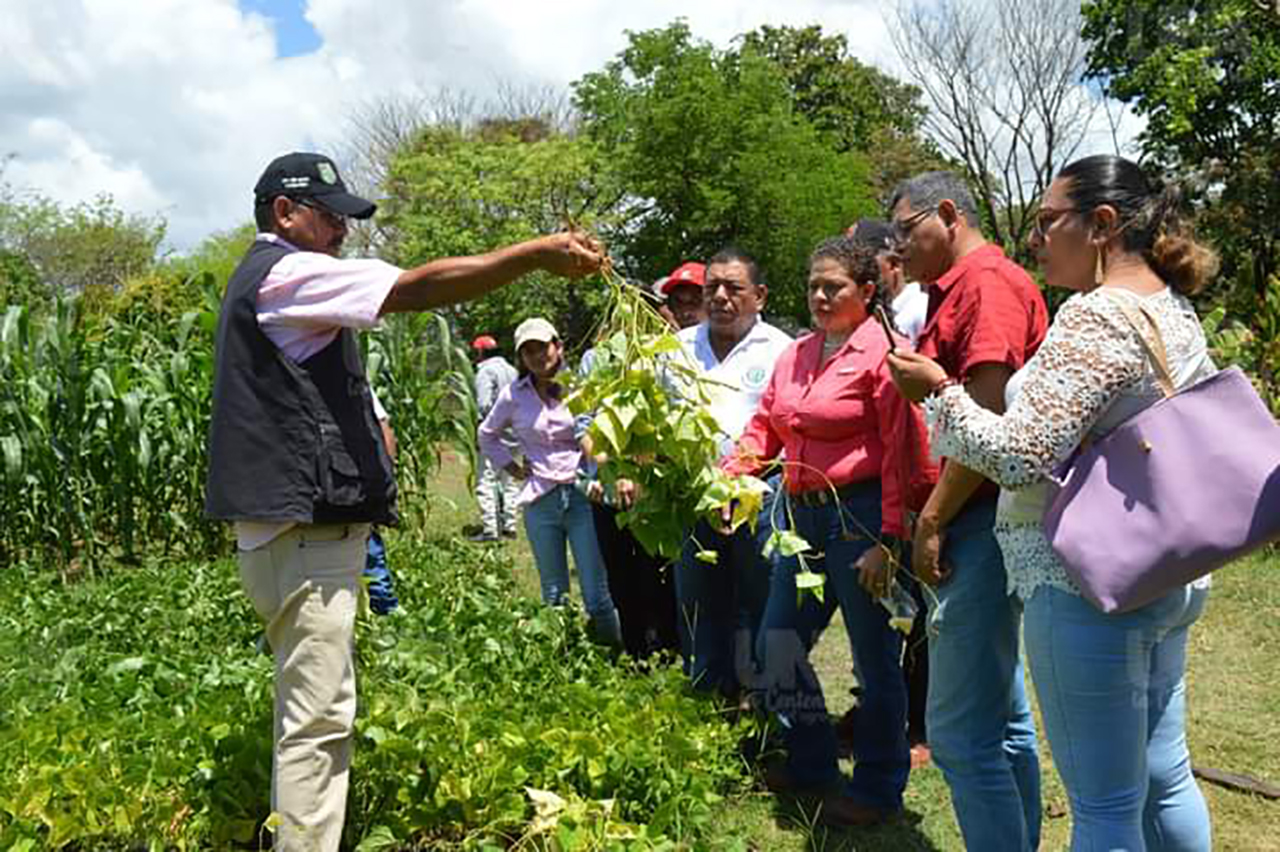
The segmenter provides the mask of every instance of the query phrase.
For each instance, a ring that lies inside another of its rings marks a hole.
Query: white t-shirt
[[[273,266],[259,287],[257,303],[257,320],[264,333],[287,357],[296,362],[305,361],[331,344],[343,328],[368,329],[377,325],[382,305],[403,270],[379,260],[334,258],[326,254],[299,250],[275,234],[259,233],[256,238],[294,249]],[[235,526],[239,549],[248,551],[263,546],[291,528],[293,523],[238,521]]]
[[[705,377],[715,382],[704,387],[710,399],[710,412],[720,428],[720,448],[722,456],[730,452],[745,426],[758,407],[760,399],[768,385],[774,366],[782,352],[792,343],[792,338],[772,325],[758,320],[722,361],[717,358],[709,340],[709,326],[706,322],[680,331],[678,337],[688,357],[692,359]]]
[[[908,338],[913,348],[916,346],[919,335],[925,325],[928,306],[928,295],[918,282],[907,282],[891,303],[895,325],[900,332]]]

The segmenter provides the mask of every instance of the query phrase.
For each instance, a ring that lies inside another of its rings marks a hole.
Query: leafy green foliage
[[[1222,365],[1235,365],[1249,373],[1260,394],[1275,415],[1280,419],[1280,277],[1272,279],[1262,293],[1257,295],[1252,310],[1248,311],[1249,323],[1229,319],[1226,307],[1218,306],[1205,316],[1202,321],[1215,361]]]
[[[731,529],[747,522],[753,529],[768,487],[755,477],[729,476],[719,469],[718,427],[707,409],[706,387],[695,366],[682,357],[681,343],[635,289],[611,278],[612,305],[601,330],[591,370],[566,401],[573,414],[592,417],[587,433],[593,452],[607,458],[600,468],[600,480],[608,492],[622,479],[638,484],[641,495],[632,508],[620,513],[618,523],[629,528],[649,553],[673,559],[681,553],[692,519],[703,515],[719,526],[721,509],[732,507]]]
[[[130,278],[149,270],[156,261],[157,253],[165,233],[165,222],[161,219],[127,214],[120,210],[109,195],[101,195],[91,202],[66,207],[39,195],[20,200],[8,188],[0,187],[0,251],[21,259],[35,274],[28,282],[38,281],[49,295],[63,295],[81,292],[95,286],[115,290]]]
[[[1083,5],[1084,36],[1092,41],[1088,73],[1103,81],[1110,95],[1131,103],[1149,121],[1141,138],[1144,152],[1160,164],[1182,174],[1203,208],[1198,222],[1224,252],[1228,273],[1248,264],[1259,289],[1280,266],[1280,188],[1274,178],[1280,168],[1280,13],[1273,5],[1250,0],[1210,0],[1206,2],[1142,0],[1094,0]]]
[[[936,148],[920,134],[925,109],[919,87],[898,80],[850,55],[844,34],[825,34],[820,26],[794,27],[765,25],[740,37],[739,54],[754,53],[771,61],[781,69],[790,89],[796,111],[833,139],[835,150],[860,152],[868,159],[875,198],[885,198],[898,182],[920,172],[947,167]]]
[[[212,374],[212,312],[188,312],[171,325],[110,319],[91,324],[84,318],[79,299],[59,300],[47,315],[35,318],[25,306],[9,306],[0,319],[0,439],[5,461],[0,486],[0,508],[6,520],[0,528],[0,559],[54,556],[64,567],[90,567],[108,558],[135,559],[145,547],[161,551],[215,548],[222,533],[202,520],[205,448]]]
[[[535,837],[574,850],[613,848],[656,849],[697,838],[710,824],[721,796],[743,783],[735,731],[706,703],[684,694],[678,669],[658,666],[647,672],[613,664],[575,616],[517,595],[503,558],[443,539],[409,543],[392,534],[390,553],[406,615],[395,619],[360,620],[360,715],[349,802],[347,841],[362,848],[498,849]],[[158,562],[67,588],[46,572],[14,568],[12,590],[0,603],[0,726],[0,848],[217,848],[258,842],[269,810],[272,662],[254,649],[260,627],[229,562],[188,565]],[[538,806],[531,790],[554,795],[565,805],[553,814]]]
[[[388,237],[389,259],[405,267],[442,257],[478,254],[495,248],[560,230],[572,224],[606,229],[615,220],[622,195],[601,147],[587,139],[490,122],[471,132],[450,128],[429,128],[391,164],[382,224]],[[488,333],[500,341],[510,341],[516,326],[525,318],[537,315],[549,317],[567,340],[582,340],[595,322],[602,298],[600,288],[585,282],[570,282],[538,272],[525,277],[518,288],[504,288],[450,311],[463,338]]]
[[[842,232],[857,217],[875,212],[865,156],[853,151],[841,151],[795,106],[790,81],[776,63],[752,50],[725,52],[693,37],[685,23],[675,23],[664,29],[629,34],[629,45],[601,71],[587,74],[573,86],[585,133],[607,151],[619,181],[629,191],[626,228],[606,235],[628,271],[652,281],[686,260],[705,258],[732,242],[756,256],[772,285],[771,308],[802,321],[807,318],[802,287],[810,251],[823,238]]]

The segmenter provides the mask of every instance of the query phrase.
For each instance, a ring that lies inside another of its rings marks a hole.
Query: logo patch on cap
[[[326,183],[330,185],[336,184],[338,180],[337,173],[333,166],[329,163],[321,161],[316,164],[317,171],[321,179]]]

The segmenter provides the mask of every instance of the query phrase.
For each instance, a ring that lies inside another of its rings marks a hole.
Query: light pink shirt
[[[575,419],[563,402],[544,403],[534,387],[532,377],[525,376],[501,390],[493,407],[480,426],[478,432],[478,441],[481,451],[495,467],[502,468],[514,461],[511,452],[503,443],[503,437],[511,430],[531,468],[531,475],[517,496],[517,504],[524,507],[561,484],[575,483],[582,454],[581,447],[575,435]]]
[[[259,232],[257,239],[272,242],[294,250],[277,261],[259,287],[257,303],[257,320],[264,333],[294,363],[304,362],[333,342],[343,328],[368,329],[377,324],[381,308],[402,270],[381,260],[335,258],[326,254],[300,250],[275,234]],[[241,521],[236,524],[238,547],[243,550],[251,550],[265,545],[292,527],[292,523],[268,523]]]
[[[295,249],[276,263],[261,284],[258,293],[258,321],[265,334],[294,362],[303,362],[329,345],[343,328],[368,329],[376,325],[381,308],[402,270],[381,260],[335,258],[326,254]],[[288,248],[296,248],[275,234],[259,233],[257,239],[270,241]]]

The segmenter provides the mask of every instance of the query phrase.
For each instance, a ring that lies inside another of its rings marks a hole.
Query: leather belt
[[[824,488],[795,493],[788,493],[788,499],[798,505],[809,507],[817,507],[844,501],[864,490],[878,485],[878,480],[863,480],[839,486],[834,489]]]

